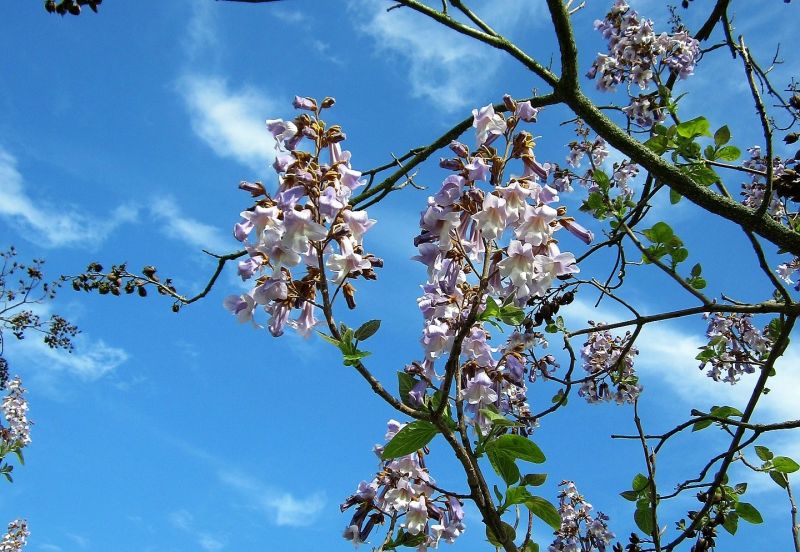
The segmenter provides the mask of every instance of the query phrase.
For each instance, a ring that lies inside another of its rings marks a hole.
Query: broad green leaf
[[[364,323],[355,331],[354,336],[357,340],[362,341],[367,339],[376,333],[380,327],[382,321],[378,320],[371,320]]]
[[[716,146],[722,146],[728,143],[730,140],[731,135],[728,127],[726,125],[721,127],[715,132],[714,137],[714,141]]]
[[[561,517],[555,507],[547,500],[541,497],[535,496],[531,496],[525,503],[526,506],[533,514],[541,519],[556,531],[561,527]]]
[[[494,410],[490,408],[484,408],[479,411],[494,425],[505,427],[518,426],[519,424],[508,419]]]
[[[21,447],[19,447],[14,450],[14,452],[19,461],[21,465],[25,465],[25,462]]]
[[[763,461],[767,461],[771,460],[774,456],[772,452],[766,447],[762,446],[755,446],[755,451],[758,457]]]
[[[632,482],[632,491],[640,492],[647,488],[649,483],[649,479],[644,475],[640,473],[635,476]]]
[[[733,512],[730,512],[726,514],[724,523],[722,525],[725,530],[731,535],[735,535],[738,528],[738,523],[739,515]]]
[[[683,122],[677,126],[677,134],[685,138],[693,138],[697,136],[710,136],[709,130],[710,126],[708,120],[703,116]]]
[[[669,140],[666,136],[660,135],[655,135],[644,142],[644,146],[660,156],[668,150]]]
[[[522,552],[539,552],[540,550],[539,545],[533,541],[529,540],[526,544],[524,548],[523,547]]]
[[[496,448],[487,446],[486,451],[487,456],[494,470],[503,480],[509,486],[520,480],[520,473],[515,461],[514,457]]]
[[[694,164],[679,167],[679,170],[688,176],[698,184],[704,186],[709,186],[719,181],[719,177],[716,172],[702,163],[698,163]]]
[[[742,415],[741,411],[733,407],[729,406],[716,406],[711,408],[710,414],[714,416],[722,418],[737,417],[741,417]]]
[[[418,382],[415,378],[406,372],[397,371],[399,395],[403,404],[409,404],[409,393]]]
[[[526,500],[532,496],[524,487],[520,486],[516,486],[514,487],[510,487],[507,489],[504,503],[508,506],[516,504],[523,504]]]
[[[652,513],[649,507],[637,508],[634,514],[634,519],[638,528],[647,535],[651,534],[653,530],[653,526]]]
[[[610,188],[611,184],[610,180],[607,174],[603,171],[595,168],[592,172],[592,176],[598,185],[602,190],[607,190]]]
[[[651,228],[643,231],[643,234],[652,242],[666,244],[674,237],[674,233],[670,226],[664,222],[658,222]]]
[[[690,282],[689,282],[692,287],[698,290],[704,289],[707,285],[707,281],[704,278],[700,277],[694,277],[696,278],[692,278]]]
[[[670,203],[674,205],[675,204],[676,204],[681,200],[682,196],[681,194],[673,189],[670,189]]]
[[[694,423],[692,427],[692,432],[698,431],[710,426],[714,421],[707,419],[706,420],[702,420]],[[703,359],[699,358],[703,353],[700,354],[697,359],[704,362],[708,359]],[[706,350],[704,353],[711,352],[711,357],[716,356],[710,351]]]
[[[792,459],[784,456],[778,456],[774,457],[772,461],[774,470],[783,473],[792,473],[800,469],[800,465]]]
[[[739,502],[736,506],[736,512],[742,520],[746,521],[752,524],[759,524],[763,522],[763,519],[760,513],[752,504],[744,502]]]
[[[696,277],[700,276],[702,269],[702,268],[699,262],[692,267],[691,272],[691,276]]]
[[[415,535],[408,533],[405,534],[403,540],[400,544],[406,547],[417,547],[424,543],[427,539],[427,535],[422,532]]]
[[[423,420],[420,420],[410,423],[403,427],[392,439],[385,447],[382,455],[382,459],[387,460],[407,455],[417,451],[429,443],[438,432],[437,428],[431,423]]]
[[[639,494],[637,491],[629,490],[620,493],[620,496],[629,501],[635,501],[639,498]]]
[[[498,318],[500,315],[500,309],[495,300],[491,296],[487,297],[486,306],[484,310],[477,319],[482,320],[487,320],[491,318]]]
[[[517,326],[523,323],[525,316],[525,312],[520,308],[513,305],[507,305],[500,308],[500,313],[499,317],[505,324]]]
[[[510,455],[514,458],[534,463],[542,463],[546,460],[544,455],[537,445],[528,439],[518,435],[506,434],[498,437],[487,446],[501,451],[506,454]]]
[[[726,161],[733,161],[738,160],[741,155],[740,149],[734,146],[726,146],[717,151],[717,158]]]
[[[540,474],[527,474],[523,476],[520,482],[520,485],[526,486],[538,486],[542,485],[546,481],[547,475],[545,472]]]
[[[514,528],[509,524],[505,522],[501,521],[502,527],[503,532],[507,540],[513,541],[516,537],[516,532]],[[494,546],[500,548],[502,547],[502,543],[496,537],[488,525],[486,525],[486,536],[488,541]]]
[[[783,473],[773,470],[768,473],[772,480],[782,488],[786,488],[788,484],[788,480],[787,476]]]
[[[745,493],[747,489],[747,483],[739,483],[734,486],[734,490],[736,494],[741,495],[745,494]]]

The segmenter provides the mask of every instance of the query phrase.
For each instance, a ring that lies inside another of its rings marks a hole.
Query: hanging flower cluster
[[[699,42],[683,30],[671,34],[663,33],[658,35],[654,32],[652,20],[642,18],[623,0],[617,0],[604,19],[595,21],[594,26],[608,42],[608,54],[599,53],[587,75],[591,79],[598,78],[597,88],[604,91],[613,91],[622,83],[634,84],[645,91],[656,80],[664,67],[675,73],[682,79],[692,75],[700,53]],[[665,115],[655,94],[631,96],[631,103],[625,110],[629,117],[641,126],[647,128],[664,119]]]
[[[773,342],[767,330],[761,331],[753,325],[751,315],[738,313],[715,313],[704,316],[708,318],[707,336],[710,340],[697,357],[701,362],[699,368],[704,369],[710,364],[707,374],[712,380],[736,384],[744,373],[754,373],[758,365],[766,358],[773,346]]]
[[[16,445],[20,447],[26,446],[31,443],[30,432],[31,422],[27,419],[28,404],[24,395],[26,390],[22,385],[18,375],[8,382],[6,387],[9,393],[2,399],[2,410],[6,423],[0,425],[0,436],[4,442],[10,445]]]
[[[548,294],[578,271],[574,254],[560,250],[554,234],[563,227],[587,244],[593,239],[592,233],[567,216],[565,208],[554,205],[559,199],[557,190],[546,183],[551,174],[551,164],[538,162],[534,153],[535,142],[531,134],[516,127],[522,122],[532,122],[536,113],[529,102],[516,102],[507,95],[503,100],[511,114],[507,119],[490,105],[473,111],[477,145],[473,152],[464,144],[455,142],[450,145],[456,157],[442,160],[440,165],[455,173],[446,177],[439,191],[430,197],[420,219],[421,232],[414,240],[420,254],[413,258],[426,265],[428,278],[417,303],[424,319],[421,340],[425,358],[410,365],[406,371],[419,378],[411,396],[421,402],[428,388],[437,389],[441,377],[434,366],[440,361],[459,362],[458,394],[465,401],[467,415],[485,432],[491,425],[484,412],[488,409],[515,417],[526,424],[533,424],[526,399],[525,374],[530,372],[523,351],[537,340],[528,323],[525,333],[515,333],[503,344],[492,346],[488,322],[494,318],[517,325],[524,324],[522,307],[543,304]],[[460,340],[461,357],[453,360],[448,356],[456,340]],[[513,161],[522,170],[509,175]],[[492,147],[501,139],[505,142],[502,147]]]
[[[572,481],[563,481],[560,485],[564,488],[559,494],[559,512],[561,516],[561,526],[557,532],[555,540],[548,548],[548,552],[588,552],[594,550],[604,552],[615,536],[607,527],[608,516],[598,512],[593,518],[591,514],[593,508],[580,494]]]
[[[355,494],[351,495],[341,506],[342,511],[355,507],[355,512],[343,536],[357,544],[366,542],[374,526],[383,524],[389,516],[401,527],[396,545],[413,546],[425,551],[428,547],[437,548],[440,541],[452,544],[465,529],[463,522],[464,514],[460,499],[433,488],[435,482],[430,476],[424,462],[425,450],[420,451],[382,463],[381,469],[370,483],[361,481]],[[388,443],[404,425],[394,420],[390,420],[385,438]],[[377,444],[374,451],[380,457],[384,448]]]
[[[356,278],[376,279],[374,269],[382,266],[382,261],[364,251],[362,241],[364,235],[376,221],[368,218],[366,211],[354,211],[349,203],[353,191],[362,186],[361,173],[352,169],[350,163],[351,153],[340,148],[345,136],[338,125],[328,127],[319,117],[322,110],[332,106],[335,100],[326,97],[319,105],[313,98],[295,97],[295,108],[308,111],[289,121],[278,119],[267,121],[267,128],[274,138],[279,152],[273,166],[278,175],[278,190],[271,195],[261,183],[241,182],[240,187],[257,199],[255,205],[241,213],[241,221],[234,226],[234,236],[244,244],[249,257],[239,263],[238,270],[242,280],[254,280],[254,287],[245,294],[227,296],[223,304],[242,322],[253,321],[255,308],[262,307],[270,317],[267,326],[273,337],[282,335],[287,325],[303,336],[309,335],[318,321],[315,316],[315,298],[320,287],[329,285],[321,277],[327,267],[332,278],[331,283],[341,289],[352,309],[355,290],[350,281]],[[310,144],[309,152],[299,148],[304,141]],[[299,311],[298,317],[291,319],[292,310]],[[323,152],[327,152],[327,161],[322,160]]]
[[[7,533],[5,534],[0,542],[0,552],[17,552],[23,549],[27,543],[27,537],[31,535],[27,529],[27,521],[18,519],[9,523]]]
[[[752,174],[751,180],[742,184],[742,204],[755,209],[759,208],[764,201],[764,196],[766,188],[764,175]],[[743,167],[765,173],[767,168],[767,158],[762,153],[761,146],[755,145],[747,150],[751,157],[743,162]],[[773,193],[770,199],[770,204],[766,211],[774,218],[780,221],[786,217],[787,212],[779,194]],[[781,176],[787,172],[786,164],[778,157],[773,157],[773,169],[776,180],[780,180]]]
[[[638,349],[630,343],[632,336],[628,331],[624,337],[614,336],[607,330],[590,333],[581,351],[583,362],[583,367],[590,377],[582,383],[579,393],[590,403],[597,403],[614,399],[618,404],[633,403],[638,397],[642,391],[642,387],[638,383],[638,378],[633,367],[633,357],[638,354]],[[602,327],[603,323],[596,324]],[[589,322],[593,326],[597,325]]]

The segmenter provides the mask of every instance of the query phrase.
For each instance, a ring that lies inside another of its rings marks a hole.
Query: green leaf
[[[25,462],[21,447],[17,447],[14,451],[15,454],[19,461],[21,465],[25,465]]]
[[[681,200],[682,196],[680,193],[673,189],[670,189],[670,203],[674,205],[678,203]]]
[[[362,341],[366,340],[377,332],[381,324],[381,320],[370,320],[363,324],[355,331],[354,336],[357,340]]]
[[[755,451],[758,457],[763,461],[767,461],[771,460],[774,456],[772,452],[766,447],[762,446],[755,446]]]
[[[715,132],[714,137],[714,141],[716,146],[722,146],[726,144],[730,141],[731,134],[729,129],[726,125],[721,127]]]
[[[699,262],[692,267],[691,272],[691,276],[694,277],[699,277],[702,271],[702,268]]]
[[[532,496],[524,487],[520,486],[510,487],[507,489],[504,504],[507,506],[524,503],[526,500]]]
[[[690,282],[689,282],[692,287],[698,290],[704,289],[707,285],[707,282],[704,278],[700,277],[695,277],[693,278],[692,278]]]
[[[407,373],[402,371],[397,371],[399,395],[401,400],[404,404],[410,405],[409,398],[409,393],[418,382],[414,377]]]
[[[356,350],[355,352],[349,353],[343,355],[344,364],[348,366],[357,364],[360,359],[364,358],[372,354],[367,351],[362,351]]]
[[[602,190],[606,191],[610,189],[611,183],[609,178],[607,174],[603,171],[595,168],[592,172],[592,176],[597,184]]]
[[[784,456],[778,456],[774,457],[772,461],[774,470],[783,473],[792,473],[800,469],[800,465],[792,459]]]
[[[483,312],[479,315],[478,320],[487,320],[491,318],[499,318],[500,314],[500,309],[495,300],[491,296],[487,296],[486,306]]]
[[[735,535],[738,528],[738,523],[739,515],[733,512],[730,512],[726,514],[724,523],[722,525],[725,530],[731,535]]]
[[[660,135],[656,135],[649,138],[644,144],[645,148],[646,147],[655,153],[661,155],[667,151],[669,144],[669,140],[666,136]]]
[[[326,341],[334,345],[338,348],[342,347],[341,346],[341,341],[337,340],[332,337],[325,334],[319,331],[316,332]]]
[[[486,451],[487,456],[494,470],[503,480],[509,486],[520,480],[520,473],[515,461],[514,457],[496,448],[487,446]]]
[[[717,158],[726,161],[733,161],[738,160],[741,155],[740,149],[734,146],[726,146],[717,151]]]
[[[649,507],[637,508],[634,514],[634,519],[638,528],[645,534],[648,535],[652,534],[653,530],[653,526],[652,513]]]
[[[506,324],[516,326],[521,325],[525,317],[525,312],[520,308],[513,305],[508,305],[501,308],[499,318]]]
[[[697,136],[710,136],[709,130],[710,126],[709,121],[703,116],[683,122],[677,126],[677,134],[682,137],[691,139]]]
[[[674,237],[674,233],[670,226],[663,222],[657,222],[652,228],[644,230],[643,233],[651,242],[666,244]]]
[[[514,458],[534,463],[542,463],[546,460],[544,455],[537,445],[528,439],[518,435],[506,434],[500,436],[495,440],[491,442],[487,446],[501,451],[506,454],[510,455]]]
[[[686,260],[689,254],[687,249],[683,248],[679,248],[672,251],[670,255],[672,260],[673,265],[675,265]]]
[[[520,485],[525,486],[539,486],[545,483],[547,476],[546,472],[539,474],[527,474],[523,476],[520,482]]]
[[[635,501],[637,500],[639,496],[639,492],[631,490],[620,492],[620,496],[629,501]]]
[[[788,480],[787,476],[783,473],[774,470],[769,472],[769,475],[773,481],[781,487],[785,489],[788,485]]]
[[[739,483],[734,486],[734,490],[736,494],[741,495],[745,494],[745,493],[747,489],[747,483]]]
[[[508,419],[491,408],[484,408],[479,411],[494,425],[504,427],[511,427],[521,425]]]
[[[711,415],[722,418],[737,417],[742,417],[742,412],[735,408],[730,406],[713,406],[710,412]]]
[[[688,176],[698,184],[698,185],[707,186],[714,184],[720,180],[716,172],[702,163],[695,163],[697,164],[686,165],[679,167],[679,170]]]
[[[385,447],[382,456],[382,460],[388,460],[410,454],[422,448],[429,443],[438,432],[437,428],[429,421],[419,420],[405,425],[392,439]]]
[[[698,431],[703,429],[712,425],[713,421],[709,419],[705,419],[694,423],[692,427],[692,432]],[[702,359],[697,358],[701,361]],[[712,352],[712,356],[714,356],[713,354]]]
[[[524,548],[523,547],[522,552],[539,552],[539,545],[531,540],[529,540],[526,544]]]
[[[744,502],[739,502],[736,506],[736,512],[742,520],[746,521],[752,524],[758,524],[763,523],[763,519],[760,513],[752,504]]]
[[[632,482],[632,490],[638,493],[644,490],[648,487],[649,483],[649,479],[643,474],[639,473],[634,478]]]
[[[547,500],[541,497],[535,496],[531,496],[525,503],[526,507],[536,516],[542,520],[555,530],[559,529],[561,525],[561,517],[555,507]]]
[[[513,541],[516,537],[516,532],[514,528],[509,524],[505,522],[501,521],[502,530],[507,540]],[[486,525],[486,536],[488,541],[494,546],[500,548],[502,547],[502,543],[496,537],[488,525]]]

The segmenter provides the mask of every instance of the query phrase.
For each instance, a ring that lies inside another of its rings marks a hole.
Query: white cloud
[[[20,234],[30,241],[38,242],[47,247],[93,247],[99,244],[114,230],[122,224],[135,221],[137,217],[137,209],[130,205],[119,206],[103,219],[97,218],[67,205],[56,205],[30,195],[23,177],[17,168],[17,159],[0,146],[0,217],[20,226]]]
[[[222,482],[241,493],[250,500],[253,506],[264,512],[279,526],[288,526],[301,527],[313,524],[325,504],[325,499],[319,492],[308,497],[300,499],[285,491],[277,491],[268,487],[259,481],[240,472],[224,469],[219,471],[219,477]]]
[[[275,158],[275,141],[265,128],[264,121],[278,113],[277,103],[272,100],[263,92],[251,87],[244,87],[234,90],[229,87],[225,79],[206,75],[190,74],[178,80],[178,90],[183,98],[190,114],[192,127],[195,133],[220,156],[233,159],[254,170],[264,170]]]
[[[208,552],[217,552],[223,549],[225,545],[219,538],[207,532],[196,530],[194,522],[194,518],[191,513],[183,509],[171,513],[169,516],[170,523],[176,528],[191,535],[202,549]]]
[[[308,20],[307,16],[302,12],[298,10],[292,10],[280,8],[272,8],[269,13],[278,19],[286,23],[302,23]]]
[[[87,382],[96,381],[110,374],[129,359],[129,354],[122,348],[111,346],[101,339],[92,339],[89,335],[81,333],[72,339],[75,348],[72,353],[51,348],[35,335],[15,343],[12,352],[14,363],[18,357],[31,366],[32,373],[47,387],[52,385],[54,377],[63,374],[76,377]],[[36,313],[44,319],[50,316],[49,306],[37,305]]]
[[[186,33],[183,40],[183,46],[188,57],[193,60],[201,55],[213,50],[219,42],[213,18],[213,4],[205,2],[191,2],[191,12],[186,29]]]
[[[150,207],[151,214],[156,218],[162,221],[162,231],[171,238],[182,241],[193,248],[210,250],[215,252],[231,250],[232,240],[226,239],[217,228],[184,215],[181,209],[172,197],[162,197],[155,200]]]
[[[412,96],[430,99],[443,108],[453,110],[461,108],[473,101],[473,97],[493,82],[492,77],[497,70],[504,55],[492,47],[462,35],[410,9],[396,9],[388,12],[385,5],[367,0],[350,0],[349,4],[357,27],[376,42],[378,52],[382,55],[389,54],[398,56],[407,67]],[[486,2],[478,5],[476,11],[489,23],[510,34],[520,26],[526,26],[530,31],[531,23],[541,19],[536,17],[543,8],[543,3],[514,1],[510,2]]]
[[[38,545],[38,549],[47,552],[61,552],[63,549],[59,546],[52,544],[47,543],[43,543]]]

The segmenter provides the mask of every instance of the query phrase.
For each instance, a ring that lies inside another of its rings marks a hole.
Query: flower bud
[[[295,96],[292,105],[297,109],[302,109],[312,111],[317,111],[317,106],[316,102],[313,98],[305,97]]]
[[[449,145],[450,149],[457,155],[460,157],[465,158],[469,155],[469,148],[464,144],[460,142],[453,140]]]
[[[348,281],[342,287],[343,294],[345,298],[347,306],[351,310],[356,309],[356,304],[354,295],[356,290]]]
[[[517,102],[508,94],[503,95],[503,102],[507,110],[513,113],[517,107]]]
[[[331,97],[326,97],[322,100],[321,107],[322,109],[326,109],[332,107],[335,103],[335,99]]]

